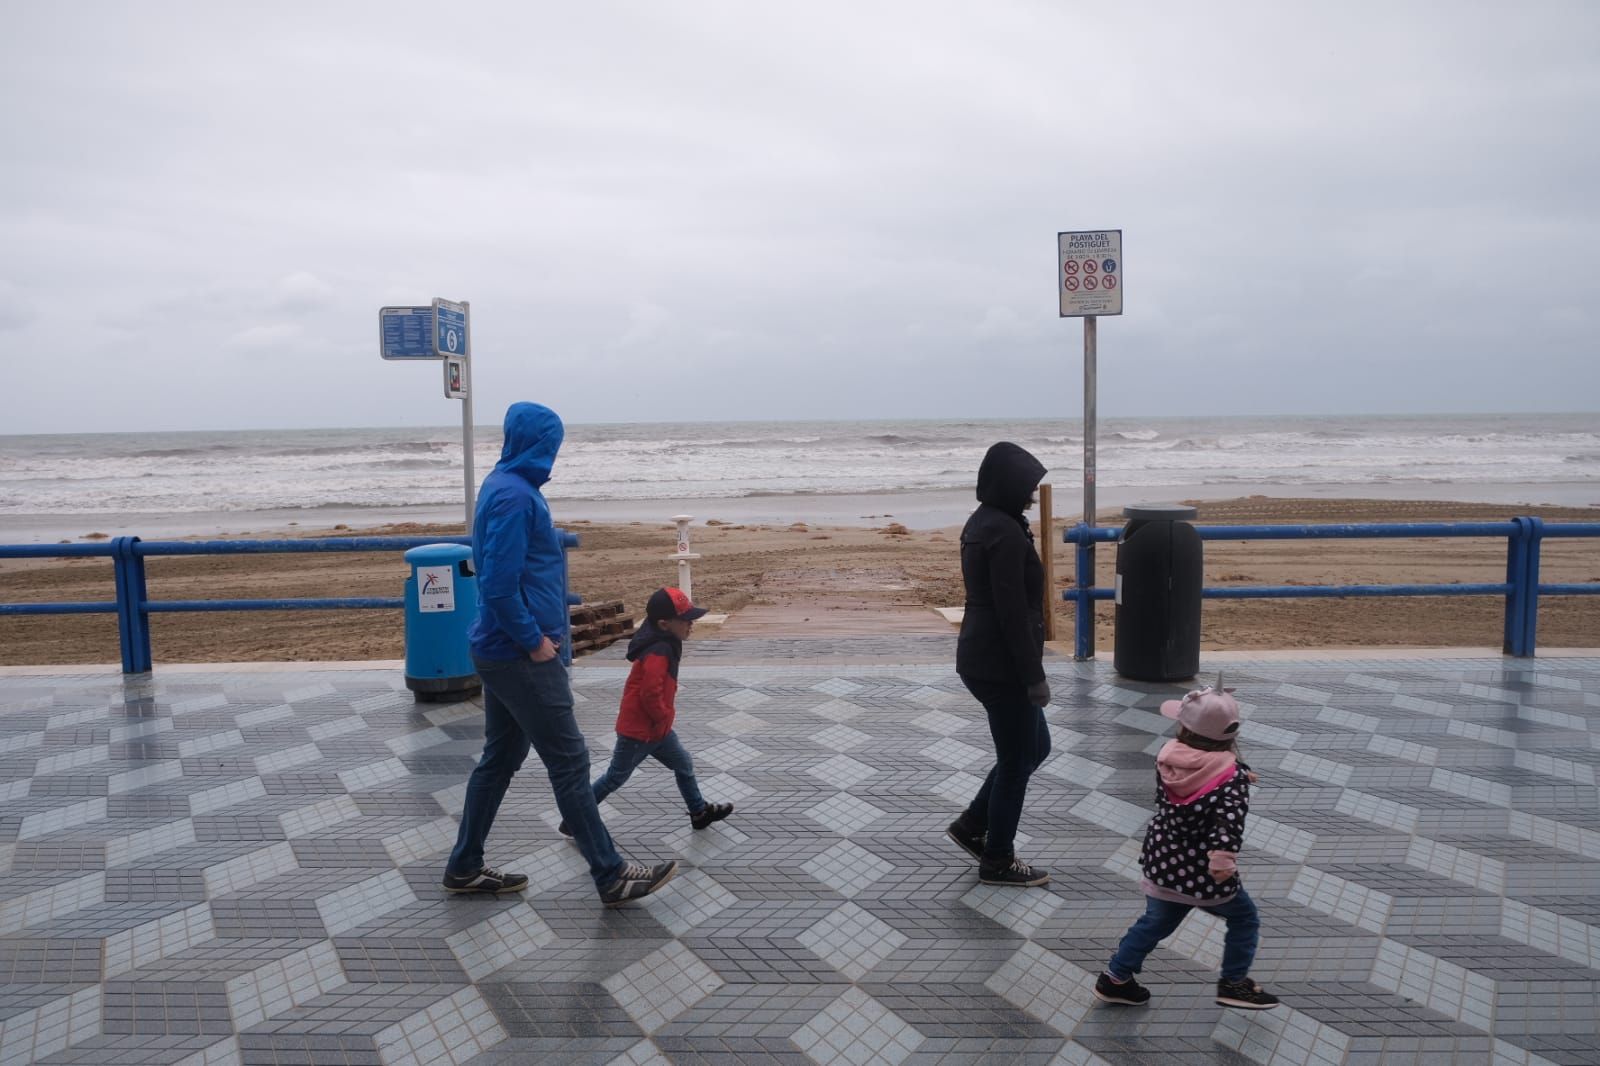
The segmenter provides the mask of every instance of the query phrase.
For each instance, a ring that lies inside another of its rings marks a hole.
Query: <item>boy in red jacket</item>
[[[626,656],[633,663],[626,681],[616,725],[617,739],[610,767],[592,786],[596,804],[621,787],[648,756],[673,770],[694,829],[702,829],[731,815],[732,803],[706,803],[699,790],[690,755],[673,732],[678,669],[684,642],[691,632],[694,621],[708,612],[694,605],[679,588],[661,588],[652,594],[646,604],[646,621],[632,638]],[[557,829],[563,836],[571,836],[564,821]]]

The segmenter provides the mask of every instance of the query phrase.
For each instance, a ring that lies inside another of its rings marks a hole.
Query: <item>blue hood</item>
[[[508,407],[504,422],[504,442],[501,457],[496,467],[516,474],[539,488],[549,480],[556,456],[564,438],[564,427],[558,415],[549,408],[530,402],[517,402]]]

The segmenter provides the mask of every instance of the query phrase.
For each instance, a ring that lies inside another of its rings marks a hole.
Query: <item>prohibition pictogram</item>
[[[1067,291],[1077,291],[1080,285],[1079,279],[1069,275],[1064,281],[1064,286]]]
[[[1098,268],[1098,264],[1093,260],[1085,260],[1083,263],[1083,269],[1086,274],[1094,274]]]
[[[1096,277],[1091,276],[1085,278],[1083,283],[1085,290],[1095,290],[1098,286],[1098,281]]]
[[[1064,263],[1064,270],[1067,275],[1073,275],[1077,273],[1079,269],[1077,261],[1073,260],[1066,260]]]
[[[1103,286],[1107,289],[1114,289],[1117,285],[1117,280],[1115,276],[1108,275],[1103,278],[1102,281]]]

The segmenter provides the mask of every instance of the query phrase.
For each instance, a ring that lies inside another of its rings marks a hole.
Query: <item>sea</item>
[[[975,472],[986,448],[997,440],[1017,441],[1046,463],[1063,513],[1083,497],[1083,426],[1076,420],[927,419],[921,420],[571,424],[546,493],[561,518],[663,519],[685,510],[730,520],[873,521],[903,511],[924,526],[958,523],[970,507]],[[463,518],[462,430],[455,426],[0,436],[0,543],[37,541],[105,532],[212,532],[235,528]],[[1096,435],[1095,485],[1099,503],[1160,498],[1306,495],[1600,505],[1600,413],[1388,416],[1104,418]],[[475,428],[474,463],[480,481],[500,455],[499,426]]]

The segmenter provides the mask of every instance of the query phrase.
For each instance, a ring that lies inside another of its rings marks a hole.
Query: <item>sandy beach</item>
[[[711,503],[693,526],[695,599],[721,613],[752,605],[802,606],[825,590],[858,590],[864,602],[958,606],[962,599],[955,525],[915,529],[895,514],[891,497],[876,497],[853,524],[735,522],[714,517]],[[1368,600],[1206,601],[1201,632],[1205,650],[1389,647],[1499,647],[1503,604],[1494,596]],[[1497,582],[1504,580],[1505,545],[1497,539],[1210,542],[1206,546],[1207,585]],[[158,614],[151,619],[156,663],[394,659],[403,656],[403,622],[397,610]],[[147,565],[152,599],[362,596],[400,596],[407,569],[397,553],[153,558]],[[582,539],[570,557],[573,588],[591,602],[619,599],[636,615],[650,590],[676,581],[673,526],[665,521],[601,522],[580,519],[560,521]],[[1201,523],[1299,523],[1493,520],[1531,511],[1525,505],[1416,501],[1257,497],[1195,502]],[[117,662],[117,633],[113,615],[0,617],[0,665],[37,665]],[[0,560],[0,601],[108,601],[113,595],[109,560]],[[1540,609],[1539,647],[1600,647],[1600,597],[1548,597]],[[1600,583],[1600,542],[1593,538],[1545,541],[1541,577],[1547,582]],[[396,523],[363,529],[295,527],[295,535],[430,535],[459,533],[458,524]],[[1078,518],[1057,513],[1055,587],[1072,582],[1071,556],[1058,531]],[[1600,509],[1544,506],[1534,511],[1550,521],[1600,519]],[[1097,644],[1111,648],[1113,607],[1102,603],[1097,612]],[[1098,583],[1109,586],[1114,575],[1114,545],[1097,551]],[[1056,608],[1060,639],[1070,639],[1073,608],[1063,603]],[[1120,524],[1120,507],[1101,510],[1102,524]]]

